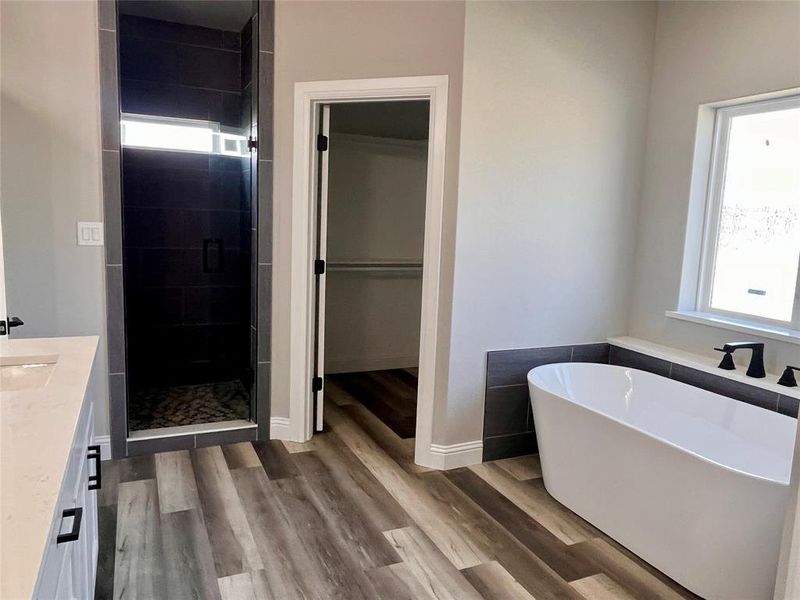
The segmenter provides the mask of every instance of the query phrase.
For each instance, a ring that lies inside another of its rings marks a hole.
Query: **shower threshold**
[[[137,441],[162,438],[183,436],[196,434],[213,433],[246,429],[257,429],[257,424],[251,421],[242,419],[224,421],[209,423],[196,424],[131,431],[128,436],[128,441]]]

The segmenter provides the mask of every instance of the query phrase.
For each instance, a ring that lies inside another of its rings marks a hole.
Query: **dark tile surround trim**
[[[256,320],[257,326],[256,405],[256,420],[258,424],[258,440],[267,440],[270,436],[271,400],[271,343],[273,235],[272,231],[273,217],[273,138],[274,52],[274,0],[259,0],[257,23],[253,33],[258,36],[258,104],[257,197],[257,293],[258,307]]]
[[[114,0],[98,0],[98,26],[100,77],[102,173],[105,250],[105,270],[108,368],[110,445],[112,458],[127,457],[127,426],[125,361],[126,347],[124,324],[124,294],[122,273],[121,170],[119,127],[120,112],[117,41],[117,8]]]
[[[655,373],[671,379],[763,408],[797,418],[800,400],[772,391],[767,390],[679,364],[652,357],[642,353],[611,345],[609,357],[609,364],[627,366]]]
[[[800,400],[760,388],[606,343],[496,351],[488,352],[484,416],[483,451],[484,461],[537,452],[537,447],[527,384],[527,372],[537,366],[558,362],[587,362],[625,366],[646,371],[770,410],[797,418]]]
[[[486,390],[484,412],[483,461],[537,452],[537,446],[527,384],[527,374],[530,369],[541,365],[560,362],[591,362],[608,363],[609,345],[605,343],[576,345],[496,351],[487,353]]]
[[[109,402],[109,419],[112,458],[121,458],[130,455],[224,443],[253,439],[255,429],[237,430],[145,440],[127,440],[126,345],[124,323],[124,294],[122,278],[121,169],[119,123],[120,119],[117,8],[116,0],[98,0],[98,26],[101,104],[101,134],[105,244]],[[270,355],[272,248],[272,200],[274,4],[274,0],[259,0],[258,19],[259,58],[258,155],[257,227],[258,247],[258,307],[257,324],[256,415],[258,439],[269,439],[271,366]]]

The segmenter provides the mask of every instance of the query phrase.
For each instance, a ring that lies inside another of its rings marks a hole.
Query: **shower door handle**
[[[218,238],[209,238],[203,240],[203,272],[208,273],[215,273],[222,272],[223,268],[224,244],[223,240]]]

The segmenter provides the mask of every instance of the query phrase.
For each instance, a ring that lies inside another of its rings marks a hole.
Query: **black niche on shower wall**
[[[129,408],[152,389],[222,382],[238,382],[249,397],[253,380],[251,333],[253,219],[250,157],[122,146],[123,226]],[[122,14],[119,23],[121,113],[196,120],[219,124],[221,130],[247,134],[251,123],[251,87],[250,22],[240,31],[226,31]],[[196,415],[196,421],[217,420],[212,413]],[[149,427],[132,417],[130,429]],[[249,405],[245,414],[236,414],[236,418],[249,418]],[[180,421],[152,426],[189,424]]]

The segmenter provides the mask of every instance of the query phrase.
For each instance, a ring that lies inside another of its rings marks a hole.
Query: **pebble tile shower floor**
[[[240,380],[202,384],[178,386],[149,389],[132,394],[128,410],[129,429],[133,431],[243,419],[249,419],[249,396]]]

